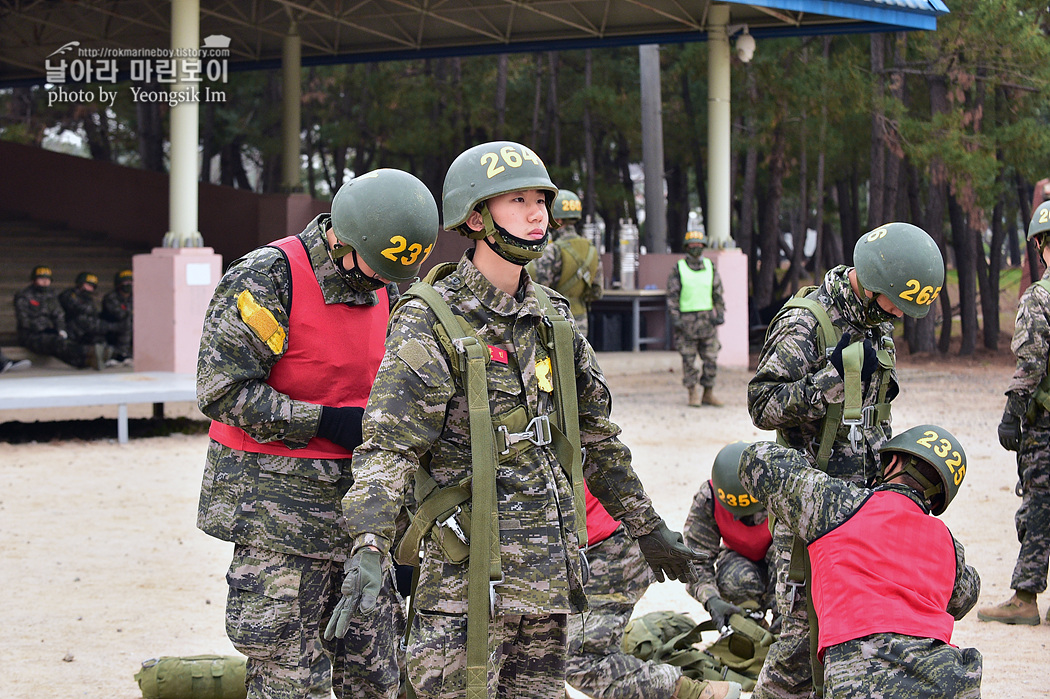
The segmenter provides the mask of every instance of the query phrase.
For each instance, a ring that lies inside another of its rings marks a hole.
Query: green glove
[[[325,640],[331,640],[336,637],[343,638],[346,634],[352,618],[370,615],[377,607],[377,600],[383,584],[382,555],[379,551],[364,547],[355,552],[344,567],[346,574],[341,590],[343,596],[337,604],[324,633]]]
[[[708,599],[705,606],[717,628],[722,629],[728,625],[730,617],[734,614],[745,614],[743,609],[724,600],[716,596]]]
[[[659,582],[664,582],[665,576],[686,583],[698,582],[699,577],[692,562],[706,559],[706,554],[694,551],[686,546],[680,533],[671,531],[662,519],[658,526],[652,531],[639,537],[637,541],[646,560]]]

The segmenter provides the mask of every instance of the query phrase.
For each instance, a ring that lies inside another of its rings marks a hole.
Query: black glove
[[[338,407],[322,406],[321,416],[317,430],[317,436],[325,438],[351,451],[362,443],[362,428],[361,423],[364,410],[359,407]]]
[[[686,583],[698,582],[699,578],[692,561],[703,560],[707,555],[694,551],[686,546],[680,533],[671,531],[662,519],[659,524],[653,531],[640,536],[637,540],[644,557],[659,582],[664,582],[665,576]]]
[[[868,381],[874,373],[878,367],[878,359],[873,344],[869,338],[863,339],[863,346],[864,356],[862,368],[862,381]],[[844,378],[844,369],[842,355],[846,347],[852,344],[852,336],[848,333],[844,333],[831,354],[829,360],[834,367],[841,378]]]
[[[729,623],[730,617],[734,614],[744,614],[743,609],[716,596],[708,599],[705,607],[711,616],[711,620],[715,623],[717,629],[725,628]]]
[[[1015,452],[1019,450],[1021,437],[1021,426],[1019,416],[1012,414],[1008,406],[997,429],[998,437],[1000,443],[1004,449]]]
[[[715,313],[714,320],[714,325],[717,326],[724,324],[725,320],[724,316],[724,312],[719,311]]]
[[[341,590],[343,596],[334,608],[333,615],[324,632],[324,640],[331,640],[336,637],[345,637],[352,618],[365,616],[374,612],[383,583],[382,554],[376,550],[365,547],[358,550],[346,563],[344,567],[346,574]]]

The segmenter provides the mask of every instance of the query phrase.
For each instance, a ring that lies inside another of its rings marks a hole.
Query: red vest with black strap
[[[305,247],[299,236],[290,236],[271,244],[284,252],[291,270],[292,296],[287,337],[287,350],[272,368],[266,383],[294,400],[335,407],[365,406],[383,356],[389,312],[387,292],[384,288],[377,292],[378,303],[373,306],[338,304],[326,304]],[[245,451],[298,458],[336,459],[350,457],[352,452],[326,439],[314,436],[303,449],[290,449],[281,441],[259,443],[240,428],[213,421],[209,433],[211,438],[230,448]]]
[[[587,546],[592,546],[606,539],[613,534],[620,525],[619,521],[612,518],[601,503],[591,493],[585,484],[586,519],[588,538]]]
[[[944,523],[925,512],[907,496],[893,491],[876,491],[848,520],[808,546],[812,575],[812,597],[819,624],[818,657],[822,659],[827,647],[877,633],[891,633],[950,642],[954,620],[946,610],[953,591],[956,572],[956,558],[953,538]]]
[[[725,508],[714,494],[716,490],[710,480],[712,492],[712,498],[715,521],[726,547],[753,561],[763,560],[772,542],[772,537],[766,521],[753,525],[748,525],[737,519],[729,510]]]

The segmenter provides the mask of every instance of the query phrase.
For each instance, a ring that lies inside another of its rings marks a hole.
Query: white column
[[[164,237],[163,247],[201,247],[203,241],[198,229],[198,172],[199,104],[195,99],[180,100],[171,110],[170,118],[169,230]],[[186,50],[198,50],[200,46],[199,29],[199,0],[172,0],[172,49],[180,50],[184,56]],[[193,92],[198,90],[197,83],[182,81],[181,62],[176,60],[176,81],[169,87],[172,92]]]
[[[708,205],[706,230],[713,248],[724,247],[730,239],[730,150],[731,136],[730,107],[730,48],[726,29],[730,16],[729,5],[711,5],[708,18],[708,87]]]
[[[285,192],[294,192],[299,190],[301,185],[300,139],[301,123],[301,38],[297,33],[296,23],[292,22],[289,28],[289,33],[283,38],[282,67],[282,186]]]
[[[667,245],[662,120],[662,106],[659,45],[639,45],[640,90],[645,204],[645,236],[651,248],[648,252],[665,253]]]

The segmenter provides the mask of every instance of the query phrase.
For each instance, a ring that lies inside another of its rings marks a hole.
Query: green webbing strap
[[[459,505],[472,497],[470,485],[466,484],[444,488],[439,488],[433,478],[423,467],[417,468],[415,491],[419,504],[409,526],[399,542],[394,555],[395,561],[402,565],[418,566],[419,562],[418,556],[423,539],[431,530],[436,522],[443,519]]]
[[[562,462],[562,466],[567,470],[573,492],[576,530],[580,547],[585,546],[587,541],[585,489],[582,465],[582,449],[579,427],[573,336],[572,324],[554,308],[546,294],[539,286],[534,289],[543,311],[543,322],[549,324],[553,334],[552,367],[555,403],[557,408],[556,425],[567,441],[571,454],[569,463]],[[565,458],[560,448],[555,444],[559,458]]]
[[[1046,411],[1050,411],[1050,364],[1048,364],[1047,373],[1043,378],[1032,395],[1032,400]],[[1041,279],[1033,283],[1050,293],[1050,280]]]
[[[864,348],[862,342],[853,342],[842,351],[844,395],[842,420],[848,423],[859,423],[864,419],[862,410],[863,404],[862,369],[864,358]]]
[[[819,626],[813,602],[811,585],[806,585],[807,614],[809,626],[809,644],[812,681],[815,697],[819,699],[823,697],[824,684],[823,679],[823,664],[818,657],[818,646]],[[806,580],[811,580],[811,569],[808,549],[804,549],[803,554]]]

